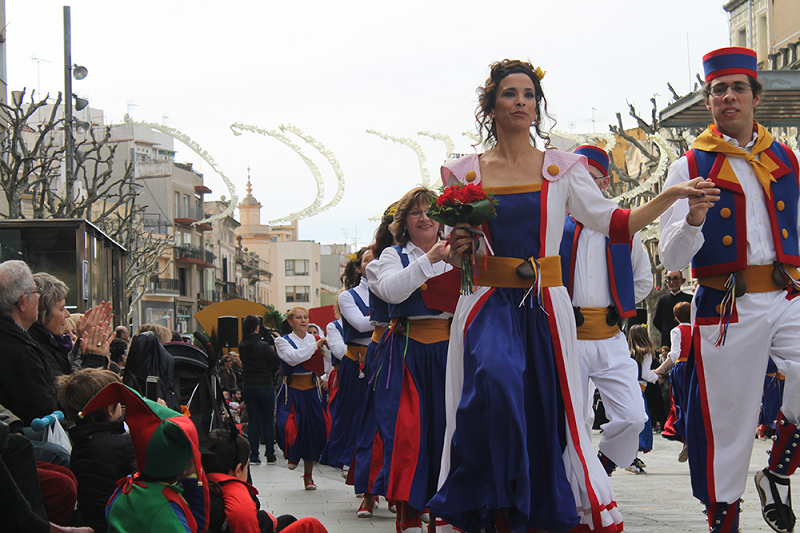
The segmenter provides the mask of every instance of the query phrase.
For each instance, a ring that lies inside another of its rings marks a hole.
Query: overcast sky
[[[490,62],[505,58],[526,59],[548,71],[542,85],[558,130],[580,132],[606,131],[620,111],[631,128],[626,101],[648,116],[654,93],[660,110],[669,103],[668,81],[683,95],[691,90],[704,53],[729,44],[728,21],[720,0],[646,0],[476,1],[406,0],[274,1],[140,0],[135,2],[75,0],[71,5],[73,62],[89,68],[88,78],[73,83],[73,91],[104,111],[107,123],[120,123],[128,111],[135,120],[163,123],[182,131],[206,149],[243,197],[249,165],[255,197],[261,202],[263,223],[302,209],[312,202],[317,190],[311,173],[297,153],[273,138],[251,133],[234,136],[229,125],[238,122],[269,130],[291,123],[318,140],[337,157],[346,181],[344,198],[336,207],[300,222],[300,239],[367,244],[377,224],[368,220],[421,181],[417,157],[411,149],[366,133],[367,129],[416,140],[424,151],[431,179],[436,179],[445,156],[444,143],[417,133],[423,131],[450,135],[458,152],[472,152],[471,141],[461,133],[474,130],[475,90],[487,77]],[[44,0],[10,0],[6,2],[8,91],[24,88],[54,94],[63,89],[63,2]],[[177,160],[194,162],[212,191],[206,201],[230,195],[218,174],[176,140]],[[290,134],[294,143],[319,167],[325,182],[325,205],[337,189],[333,169],[314,148]]]

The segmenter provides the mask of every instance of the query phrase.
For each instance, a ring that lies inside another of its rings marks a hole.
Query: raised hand
[[[78,321],[76,334],[79,338],[83,338],[83,333],[91,330],[91,328],[96,326],[105,321],[110,322],[113,317],[111,302],[102,301],[101,303],[88,310]]]

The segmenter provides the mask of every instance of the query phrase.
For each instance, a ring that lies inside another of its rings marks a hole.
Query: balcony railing
[[[212,266],[216,255],[211,252],[195,246],[189,245],[180,245],[174,247],[175,258],[177,261],[186,260],[193,262],[203,262]]]
[[[235,282],[226,282],[223,286],[223,294],[235,295],[237,296],[241,295],[240,289]]]
[[[190,220],[194,222],[202,220],[206,217],[202,208],[195,207],[191,207],[185,208],[182,206],[179,211],[175,217],[176,221],[185,220]]]
[[[170,221],[158,214],[146,214],[143,217],[143,222],[145,230],[148,231],[152,230],[156,233],[165,235],[169,235],[169,228],[173,225]]]
[[[156,280],[150,280],[149,285],[148,292],[152,294],[156,294],[178,296],[181,292],[181,285],[179,281],[180,280],[161,278]]]

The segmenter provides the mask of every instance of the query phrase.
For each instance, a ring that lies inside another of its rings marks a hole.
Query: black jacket
[[[70,374],[72,370],[69,358],[69,352],[65,352],[63,348],[54,337],[52,333],[45,328],[38,320],[31,325],[28,331],[29,334],[37,344],[44,355],[54,377]]]
[[[29,426],[32,420],[52,413],[56,408],[56,396],[54,378],[41,350],[32,338],[9,315],[0,315],[0,369],[0,404],[20,418],[25,426]]]
[[[169,408],[180,412],[180,406],[173,387],[174,377],[174,358],[159,342],[154,333],[148,331],[133,337],[128,354],[123,379],[123,383],[138,392],[144,397],[146,393],[146,380],[148,376],[158,376],[160,380],[160,392],[159,397],[164,399]]]
[[[263,340],[258,333],[253,333],[244,337],[238,347],[243,369],[243,388],[258,388],[266,386],[274,386],[274,377],[280,366],[280,360],[273,347]]]
[[[671,330],[679,324],[674,317],[674,306],[681,302],[687,302],[691,303],[693,296],[682,291],[674,295],[670,292],[660,297],[657,302],[653,322],[654,326],[658,329],[661,334],[661,345],[671,348],[671,339],[670,334]]]
[[[130,434],[125,432],[122,421],[106,421],[84,424],[70,428],[69,433],[74,445],[71,454],[70,467],[77,480],[78,486],[78,509],[82,516],[82,524],[92,526],[95,532],[104,532],[108,529],[105,517],[105,506],[116,487],[116,482],[132,473],[135,468],[135,455]]]

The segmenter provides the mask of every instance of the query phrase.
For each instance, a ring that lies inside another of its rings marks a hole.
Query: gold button
[[[731,215],[731,210],[728,208],[723,208],[722,210],[721,208],[720,214],[722,218],[729,218]]]
[[[721,304],[716,306],[716,310],[717,314],[722,314],[722,308]]]
[[[785,207],[785,205],[783,201],[778,201],[776,205],[777,210],[779,211],[783,211]]]
[[[729,235],[727,235],[723,237],[722,241],[725,246],[729,246],[732,244],[733,240],[733,238]]]
[[[550,175],[552,176],[556,176],[559,172],[560,168],[556,165],[554,164],[549,166],[548,166],[547,170]]]
[[[471,182],[475,180],[476,178],[476,172],[474,171],[468,171],[465,176],[465,178],[467,182]]]
[[[426,283],[424,283],[420,286],[420,290],[424,291],[428,288]]]
[[[784,228],[781,233],[784,239],[788,238],[788,233],[787,229]]]

